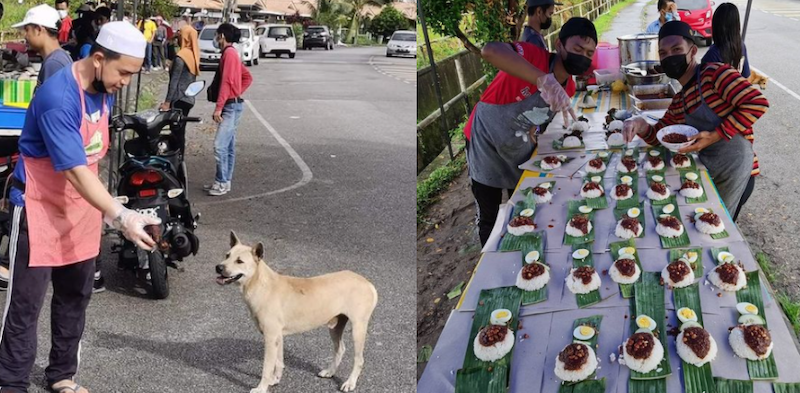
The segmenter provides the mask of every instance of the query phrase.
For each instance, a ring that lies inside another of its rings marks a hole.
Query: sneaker
[[[10,277],[9,270],[4,266],[0,266],[0,291],[6,291],[8,287],[9,281],[9,275]]]
[[[210,191],[211,189],[218,188],[221,186],[221,183],[216,181],[212,184],[208,185],[204,185],[203,188],[204,191]]]
[[[104,279],[100,273],[101,272],[95,272],[93,287],[93,293],[97,293],[104,292],[106,289],[104,283]]]
[[[228,187],[227,187],[226,183],[219,183],[217,187],[209,189],[208,191],[209,195],[214,196],[219,196],[227,194],[229,191]]]

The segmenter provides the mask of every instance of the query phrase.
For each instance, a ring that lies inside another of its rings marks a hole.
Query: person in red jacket
[[[222,49],[220,64],[209,90],[211,90],[210,96],[217,104],[212,118],[219,124],[215,139],[215,147],[216,173],[214,183],[203,187],[213,196],[221,196],[231,191],[231,182],[235,160],[235,137],[244,107],[241,96],[252,83],[252,76],[243,64],[237,51],[232,44],[240,41],[241,35],[240,30],[232,24],[224,23],[217,28],[214,45]],[[215,92],[217,97],[212,97]]]
[[[56,0],[55,5],[61,19],[61,24],[58,35],[59,42],[63,45],[68,43],[70,38],[70,33],[72,29],[72,19],[69,15],[69,0]]]

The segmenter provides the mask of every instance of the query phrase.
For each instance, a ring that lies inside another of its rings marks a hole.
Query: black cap
[[[661,26],[658,36],[659,41],[666,37],[671,36],[680,36],[693,41],[694,37],[691,33],[691,27],[686,22],[680,21],[670,21]]]
[[[580,17],[572,17],[561,27],[558,37],[563,44],[566,44],[567,39],[573,36],[583,36],[592,38],[597,44],[598,40],[596,29],[593,23],[588,19]]]
[[[553,0],[527,0],[527,5],[528,7],[532,7],[544,5],[556,5],[560,6],[564,4],[557,2]]]

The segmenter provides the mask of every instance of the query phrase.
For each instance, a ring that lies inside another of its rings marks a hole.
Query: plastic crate
[[[17,108],[2,106],[0,109],[0,129],[22,129],[24,125],[26,114],[26,110]]]

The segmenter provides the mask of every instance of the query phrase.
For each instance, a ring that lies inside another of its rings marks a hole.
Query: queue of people
[[[491,42],[482,47],[482,57],[500,71],[476,104],[464,129],[467,145],[467,159],[472,191],[477,208],[477,223],[481,245],[487,243],[505,192],[509,197],[523,173],[519,166],[530,158],[536,147],[538,133],[542,133],[555,115],[569,109],[575,90],[574,76],[583,74],[589,69],[598,41],[593,22],[583,18],[573,17],[562,26],[552,52],[547,52],[542,31],[549,28],[556,3],[552,0],[527,0],[528,21],[522,32],[522,41],[512,43]],[[674,124],[688,124],[701,131],[681,153],[695,152],[707,169],[735,222],[752,193],[759,166],[753,147],[753,125],[768,109],[769,103],[763,94],[748,82],[749,64],[739,28],[738,10],[734,4],[720,4],[713,17],[713,44],[699,63],[696,58],[698,49],[689,25],[681,21],[674,0],[658,0],[659,17],[646,30],[658,34],[659,58],[666,75],[679,81],[684,88],[674,98],[664,117],[652,126],[641,116],[625,120],[624,127],[625,142],[630,142],[637,135],[650,145],[657,145],[656,133],[663,127]],[[547,109],[548,121],[538,127],[520,115],[533,108]]]

